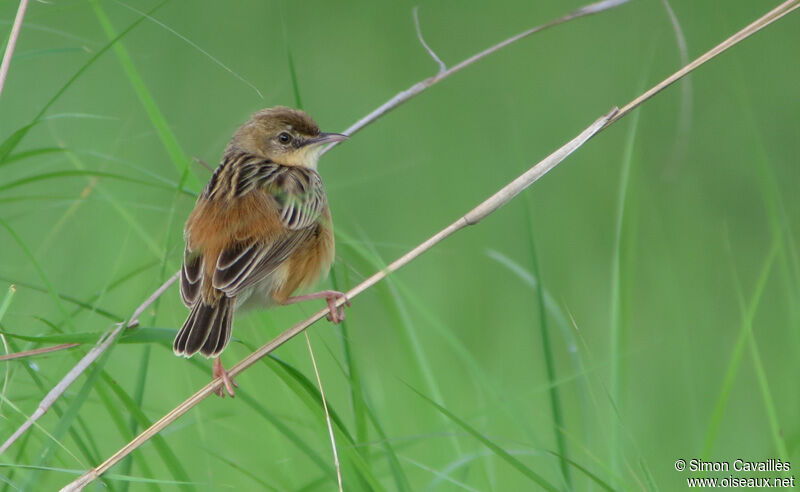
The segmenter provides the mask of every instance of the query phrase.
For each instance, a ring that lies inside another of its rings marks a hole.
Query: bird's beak
[[[307,140],[303,142],[302,146],[313,145],[313,146],[330,143],[338,142],[343,141],[349,139],[349,136],[347,135],[336,133],[328,133],[322,132],[316,137]]]

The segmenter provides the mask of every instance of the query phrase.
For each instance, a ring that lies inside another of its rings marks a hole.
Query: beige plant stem
[[[481,52],[461,62],[449,70],[441,70],[434,79],[428,79],[412,86],[412,90],[403,91],[357,122],[345,131],[348,135],[352,135],[364,127],[374,122],[390,110],[417,95],[435,83],[452,74],[510,44],[542,30],[582,16],[598,13],[627,2],[628,0],[604,0],[586,6],[562,17],[519,34]],[[63,392],[89,365],[94,360],[106,349],[121,331],[117,330],[112,332],[109,343],[96,347],[92,353],[92,358],[86,363],[82,359],[51,392],[58,398]],[[429,54],[443,67],[443,64],[423,40],[419,27],[415,10],[414,14],[418,37]],[[148,299],[147,306],[159,296],[176,280],[178,272],[156,291],[157,295]],[[1,449],[6,449],[23,433],[25,429],[18,429]],[[45,412],[41,412],[23,425],[27,428]],[[48,407],[56,400],[48,400]],[[136,319],[139,315],[135,315],[132,319]],[[203,165],[208,166],[200,160]]]
[[[339,492],[343,492],[343,483],[340,462],[333,428],[325,394],[320,375],[308,333],[307,330],[304,334],[317,381],[324,412],[326,418],[326,422],[331,443],[335,469],[336,471],[338,487]]]
[[[418,39],[434,61],[439,65],[440,69],[437,74],[416,83],[407,89],[399,93],[346,129],[343,133],[347,135],[352,135],[384,115],[437,83],[482,59],[514,43],[534,34],[577,18],[598,13],[618,6],[628,2],[630,0],[603,0],[582,7],[556,19],[522,32],[465,59],[450,68],[437,56],[424,40],[420,29],[416,8],[414,12],[414,16]],[[323,153],[328,151],[339,143],[335,142],[324,149]]]
[[[623,116],[656,94],[692,71],[720,54],[741,41],[783,17],[787,14],[800,7],[800,0],[787,0],[722,42],[644,93],[623,107],[616,116],[609,121],[606,126],[611,125]]]
[[[19,352],[11,353],[0,356],[0,361],[7,361],[36,356],[76,347],[81,345],[81,343],[66,343],[57,345]]]
[[[8,43],[1,63],[0,64],[0,95],[2,93],[9,70],[11,61],[22,25],[25,13],[27,8],[28,0],[21,0],[17,12],[8,41]]]
[[[53,404],[79,376],[83,372],[109,347],[120,333],[126,328],[135,327],[138,323],[138,317],[176,281],[179,273],[176,273],[156,290],[152,295],[137,308],[127,322],[118,323],[114,329],[110,331],[99,340],[62,379],[41,401],[34,413],[0,446],[0,455],[4,452],[42,416],[46,413]]]

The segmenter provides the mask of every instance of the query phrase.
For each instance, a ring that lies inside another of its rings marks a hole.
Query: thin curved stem
[[[28,0],[21,0],[17,12],[13,26],[11,31],[6,49],[1,63],[0,64],[0,96],[2,93],[9,70],[11,61],[19,35],[27,7]]]

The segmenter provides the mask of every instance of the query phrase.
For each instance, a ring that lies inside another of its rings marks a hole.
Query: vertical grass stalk
[[[533,230],[532,218],[529,207],[525,206],[529,248],[534,276],[537,280],[536,295],[538,305],[541,342],[548,382],[554,432],[561,471],[567,490],[573,490],[572,479],[567,460],[568,456],[567,447],[563,433],[565,428],[559,392],[559,387],[550,336],[545,302],[543,281],[540,271]]]
[[[620,424],[618,420],[624,407],[624,395],[623,391],[625,368],[623,358],[625,342],[625,336],[622,315],[622,260],[623,236],[625,232],[625,218],[626,202],[628,197],[634,145],[638,126],[640,111],[636,110],[633,114],[630,128],[624,150],[618,195],[611,275],[610,316],[610,395],[617,412],[612,412],[609,433],[611,468],[614,475],[619,475],[620,469],[620,460],[622,452],[620,448]]]

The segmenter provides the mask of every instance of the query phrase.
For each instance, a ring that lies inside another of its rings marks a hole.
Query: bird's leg
[[[344,306],[345,305],[350,307],[351,303],[344,293],[333,290],[326,290],[318,292],[299,296],[290,297],[282,303],[286,305],[308,300],[325,298],[327,302],[330,312],[326,318],[336,324],[339,323],[345,319]],[[340,298],[344,298],[344,305],[341,306],[337,308],[336,303]]]
[[[212,370],[213,378],[222,378],[224,384],[224,388],[231,397],[235,397],[234,387],[238,386],[229,375],[227,370],[223,366],[219,357],[214,359],[212,366]],[[225,395],[223,391],[223,387],[221,387],[216,390],[217,395],[224,398]]]

